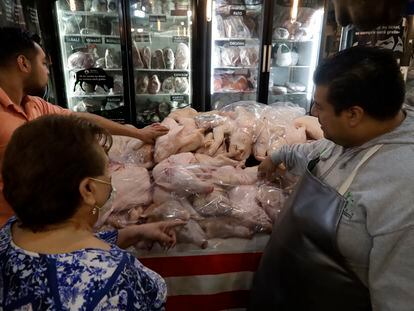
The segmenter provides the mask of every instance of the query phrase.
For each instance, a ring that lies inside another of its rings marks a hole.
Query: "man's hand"
[[[258,168],[258,178],[262,179],[266,179],[270,181],[273,181],[279,178],[285,174],[286,170],[285,166],[283,164],[277,165],[274,164],[271,158],[271,156],[268,156],[261,162]]]
[[[157,137],[164,135],[168,133],[169,129],[164,126],[157,123],[156,124],[152,124],[143,128],[138,130],[138,133],[137,138],[148,144],[154,144]]]

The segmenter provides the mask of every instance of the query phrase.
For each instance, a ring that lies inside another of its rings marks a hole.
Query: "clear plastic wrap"
[[[263,125],[262,130],[255,143],[253,148],[253,152],[257,160],[262,161],[267,156],[284,145],[289,144],[306,142],[306,129],[303,127],[296,127],[293,120],[305,114],[305,109],[291,103],[276,103],[278,104],[273,104],[266,107],[262,110],[261,120]]]
[[[91,53],[79,52],[75,52],[68,57],[68,65],[69,69],[88,69],[93,67],[95,62],[93,55]]]
[[[114,145],[109,155],[111,159],[125,164],[113,166],[113,182],[119,195],[105,224],[118,227],[139,223],[173,219],[181,219],[187,221],[186,225],[177,230],[177,246],[174,252],[189,251],[201,254],[209,250],[220,249],[236,249],[234,241],[255,239],[269,233],[297,179],[287,174],[278,178],[275,184],[268,184],[258,178],[258,167],[244,167],[246,157],[262,143],[264,157],[276,146],[299,140],[303,132],[289,131],[293,128],[305,132],[305,125],[295,125],[294,120],[305,114],[303,109],[288,103],[267,106],[253,102],[239,102],[224,107],[220,110],[200,113],[190,108],[172,111],[162,123],[170,129],[169,134],[157,138],[153,154],[157,164],[150,172],[129,163],[135,163],[138,151],[147,146],[134,139],[114,137]],[[150,249],[152,245],[139,243],[136,247]],[[157,246],[149,253],[158,251]],[[197,140],[191,135],[198,135]]]

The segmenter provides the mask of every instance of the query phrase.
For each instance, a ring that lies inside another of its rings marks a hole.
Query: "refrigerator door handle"
[[[266,64],[267,58],[267,51],[268,47],[267,45],[263,45],[263,55],[262,64],[262,68],[261,72],[264,73],[266,72],[266,68],[267,68]]]
[[[267,53],[268,51],[267,60],[267,71],[265,71],[269,73],[270,72],[271,64],[272,47],[272,46],[273,45],[268,45]]]

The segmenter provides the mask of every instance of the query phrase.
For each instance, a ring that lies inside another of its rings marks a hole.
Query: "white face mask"
[[[103,224],[112,212],[113,210],[113,203],[115,199],[116,195],[116,190],[112,185],[110,182],[107,182],[99,179],[91,178],[89,179],[91,179],[98,182],[106,184],[111,186],[111,191],[109,196],[105,203],[101,206],[95,205],[95,208],[99,209],[98,210],[98,218],[95,227],[99,227],[103,225]]]

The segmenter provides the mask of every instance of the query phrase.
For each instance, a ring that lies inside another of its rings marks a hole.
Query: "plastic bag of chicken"
[[[307,141],[306,132],[306,128],[301,126],[296,126],[294,120],[297,118],[305,115],[305,109],[291,103],[278,103],[267,106],[263,109],[260,117],[262,124],[262,130],[253,147],[253,154],[257,160],[261,161],[282,146],[287,144],[304,143]]]

